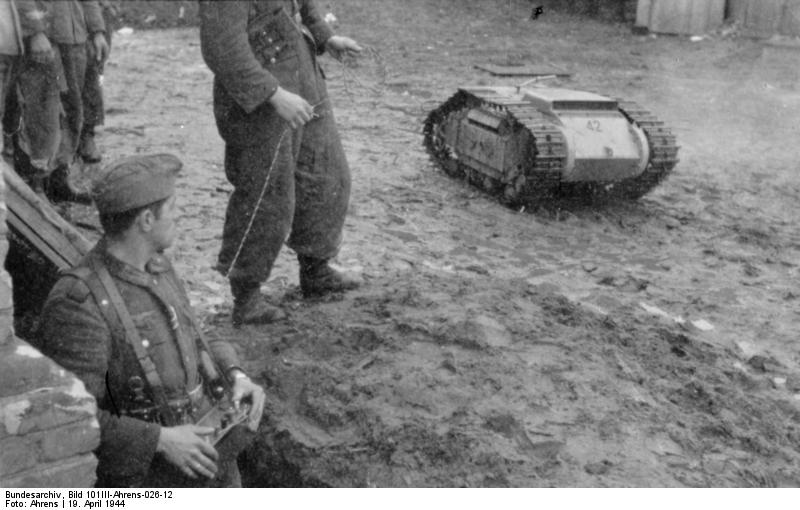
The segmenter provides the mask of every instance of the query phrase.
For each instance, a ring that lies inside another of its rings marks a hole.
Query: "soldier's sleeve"
[[[42,311],[42,323],[39,336],[39,347],[49,357],[82,380],[87,389],[98,401],[98,419],[101,431],[101,442],[95,453],[104,469],[114,471],[103,475],[116,478],[133,479],[144,477],[147,473],[154,456],[160,433],[158,425],[119,415],[108,410],[108,404],[111,400],[107,390],[106,379],[111,342],[111,333],[86,285],[75,277],[64,277],[55,285],[48,298]]]
[[[82,0],[82,4],[84,12],[84,16],[88,32],[92,34],[100,32],[105,32],[106,28],[100,5],[97,0]]]
[[[215,360],[222,371],[226,373],[233,368],[242,368],[237,355],[232,345],[227,341],[220,339],[213,339],[209,341],[209,347]]]
[[[253,53],[248,40],[247,29],[250,5],[249,1],[201,1],[199,5],[200,13],[200,23],[201,49],[204,60],[222,86],[243,110],[250,113],[272,96],[280,85],[277,78],[261,66]]]
[[[313,36],[317,46],[317,53],[322,54],[325,50],[325,44],[334,34],[327,22],[321,16],[313,0],[302,0],[300,9],[301,17],[304,25],[309,28]]]
[[[222,371],[226,372],[235,367],[241,368],[240,362],[234,348],[229,342],[219,339],[213,339],[208,342],[209,348],[213,357]],[[169,259],[164,258],[163,263],[167,264],[169,268],[167,272],[169,278],[177,291],[184,312],[192,317],[192,323],[199,327],[199,322],[196,317],[192,308],[182,280],[178,276]],[[196,334],[200,334],[199,330]]]
[[[46,17],[47,11],[45,7],[40,1],[34,0],[17,0],[16,4],[20,22],[20,26],[23,39],[46,31]]]

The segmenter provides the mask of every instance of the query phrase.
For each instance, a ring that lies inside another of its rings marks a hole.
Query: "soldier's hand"
[[[96,60],[100,63],[105,63],[110,53],[110,48],[104,34],[101,32],[99,32],[94,35],[93,44],[95,52],[95,56]]]
[[[177,467],[190,478],[196,478],[200,476],[208,478],[214,478],[217,472],[218,452],[206,441],[205,436],[215,433],[212,427],[203,427],[192,425],[184,425],[175,427],[162,427],[156,451],[160,453],[171,463]]]
[[[282,118],[294,129],[304,126],[308,122],[315,116],[312,106],[306,100],[299,96],[280,87],[276,91],[269,100],[272,105],[280,117]]]
[[[264,407],[266,397],[264,391],[261,387],[254,383],[247,376],[236,378],[233,386],[232,395],[234,406],[238,409],[241,401],[244,399],[250,400],[251,405],[249,413],[248,428],[255,433],[260,422]]]
[[[41,32],[31,37],[29,44],[30,54],[31,60],[38,63],[43,64],[51,63],[54,59],[55,56],[53,48],[48,38]]]
[[[363,49],[356,41],[348,37],[335,35],[330,37],[326,43],[326,49],[333,58],[341,61],[344,56],[349,55],[354,55],[360,53]]]

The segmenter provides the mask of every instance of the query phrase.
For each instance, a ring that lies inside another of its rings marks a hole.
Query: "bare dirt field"
[[[800,486],[800,268],[800,174],[800,51],[737,37],[714,37],[695,43],[686,38],[633,36],[628,27],[550,13],[530,22],[528,2],[482,2],[479,8],[443,0],[343,0],[317,3],[337,16],[336,30],[375,49],[349,69],[325,56],[323,60],[353,175],[352,203],[339,264],[364,275],[364,288],[333,300],[307,301],[298,297],[296,260],[286,249],[264,290],[290,314],[283,324],[234,330],[230,325],[231,300],[226,281],[213,270],[230,186],[222,173],[223,148],[211,112],[211,74],[201,59],[196,28],[138,32],[117,36],[105,79],[108,113],[101,143],[109,158],[135,153],[173,152],[186,163],[180,185],[181,235],[172,254],[210,334],[230,338],[271,397],[259,441],[245,461],[249,485],[400,486]],[[523,80],[497,79],[472,67],[487,62],[549,63],[567,67],[574,75],[556,84],[636,100],[669,124],[678,136],[680,162],[670,178],[640,202],[519,212],[505,207],[433,166],[421,145],[424,114],[466,84],[518,84]]]

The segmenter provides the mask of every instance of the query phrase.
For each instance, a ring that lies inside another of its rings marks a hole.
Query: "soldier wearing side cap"
[[[352,39],[336,35],[322,18],[313,0],[256,0],[252,1],[200,1],[202,53],[205,61],[214,74],[214,110],[218,128],[225,143],[225,172],[234,189],[228,204],[217,268],[229,278],[234,301],[233,326],[250,323],[268,323],[283,317],[283,311],[268,304],[260,294],[260,285],[267,279],[284,242],[297,253],[300,270],[300,285],[304,296],[315,296],[354,289],[359,282],[354,278],[331,267],[328,262],[338,254],[350,192],[350,173],[339,137],[318,56],[326,51],[338,57],[346,53],[358,53],[362,48]]]
[[[213,406],[210,388],[224,377],[230,384],[233,406],[251,402],[247,425],[254,431],[264,407],[264,391],[246,376],[231,345],[221,340],[208,341],[202,336],[182,284],[162,251],[171,245],[175,236],[175,180],[182,163],[170,154],[125,158],[108,167],[92,190],[105,235],[77,266],[63,274],[51,292],[44,307],[38,343],[41,350],[80,378],[97,401],[102,440],[96,451],[98,486],[180,487],[185,486],[240,486],[235,452],[226,456],[207,441],[215,429],[197,425],[197,419]]]

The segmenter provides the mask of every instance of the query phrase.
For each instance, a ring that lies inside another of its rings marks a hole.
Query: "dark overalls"
[[[225,142],[225,173],[234,188],[227,207],[222,244],[217,269],[233,280],[264,282],[267,278],[284,242],[300,255],[323,259],[333,258],[338,253],[350,192],[350,173],[335,123],[322,71],[316,58],[332,33],[320,16],[311,0],[263,0],[247,2],[200,2],[203,58],[214,73],[214,110],[219,131]],[[302,97],[312,105],[317,116],[300,129],[292,130],[267,101],[278,85]]]

